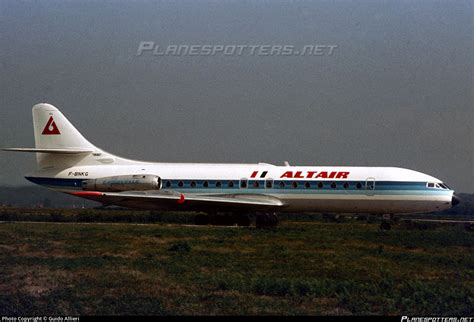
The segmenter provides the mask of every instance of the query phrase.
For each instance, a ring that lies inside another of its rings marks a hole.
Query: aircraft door
[[[275,181],[271,178],[267,179],[265,181],[265,188],[268,189],[272,189],[273,187],[273,181]]]
[[[375,178],[371,177],[370,177],[366,179],[366,186],[365,184],[366,195],[371,196],[373,196],[375,193]]]

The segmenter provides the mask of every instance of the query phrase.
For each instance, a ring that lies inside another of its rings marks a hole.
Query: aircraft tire
[[[278,225],[278,216],[277,218],[276,214],[271,214],[265,213],[267,214],[261,214],[257,215],[256,220],[256,228],[269,228],[274,227]]]
[[[275,227],[277,226],[279,221],[278,222],[278,218],[276,214],[270,214],[270,227]]]

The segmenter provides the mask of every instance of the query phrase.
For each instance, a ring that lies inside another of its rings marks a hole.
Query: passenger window
[[[221,186],[221,182],[219,181],[218,180],[215,184],[216,188],[220,188]]]
[[[335,189],[336,187],[336,183],[334,182],[331,183],[331,188]]]
[[[279,184],[280,189],[281,188],[284,188],[285,186],[285,184],[282,180]]]
[[[166,181],[165,185],[167,188],[171,187],[171,182],[170,181]]]
[[[362,185],[359,181],[356,185],[357,190],[358,189],[361,189],[362,187]]]
[[[311,186],[309,182],[305,182],[305,188],[309,189]]]
[[[259,188],[259,182],[258,181],[254,181],[253,183],[253,187],[255,188]]]
[[[209,185],[208,181],[204,181],[203,183],[203,187],[207,188]]]
[[[317,185],[319,189],[322,189],[324,185],[323,184],[322,182],[318,182],[318,185]]]
[[[182,181],[179,181],[178,183],[178,187],[183,187],[183,185],[184,185]]]
[[[297,188],[298,187],[298,183],[297,182],[293,182],[292,185],[293,188]]]
[[[343,187],[345,188],[343,189],[348,189],[349,187],[349,183],[345,182],[347,183],[344,183]]]
[[[241,179],[240,184],[240,188],[247,188],[247,180],[245,179]]]
[[[191,181],[190,186],[193,188],[197,187],[196,186],[196,182],[195,181]]]
[[[234,186],[234,182],[233,181],[229,181],[228,183],[228,187],[231,188],[235,187]]]

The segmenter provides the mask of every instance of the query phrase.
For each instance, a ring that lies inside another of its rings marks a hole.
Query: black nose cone
[[[457,197],[454,193],[452,197],[452,203],[451,201],[452,207],[454,207],[460,203],[460,201],[459,197]]]

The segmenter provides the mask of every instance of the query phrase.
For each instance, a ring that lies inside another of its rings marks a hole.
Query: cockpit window
[[[429,188],[433,188],[449,190],[451,189],[445,184],[443,183],[437,183],[429,182],[425,185]]]

